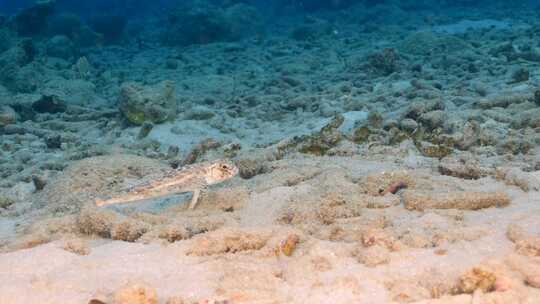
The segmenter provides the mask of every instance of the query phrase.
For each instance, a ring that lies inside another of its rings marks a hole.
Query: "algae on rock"
[[[158,85],[153,87],[144,87],[135,83],[125,83],[122,85],[119,99],[119,105],[122,115],[131,123],[137,125],[141,125],[145,122],[157,123],[161,123],[175,118],[177,111],[177,107],[173,84],[169,81],[165,81]]]
[[[343,136],[339,130],[339,128],[343,123],[345,119],[342,114],[338,114],[326,125],[319,131],[306,138],[304,143],[301,146],[299,152],[304,153],[318,155],[323,155],[329,150],[340,142]]]

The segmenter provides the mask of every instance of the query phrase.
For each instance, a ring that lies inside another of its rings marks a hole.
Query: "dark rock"
[[[379,52],[372,54],[367,58],[368,64],[367,63],[368,70],[374,74],[382,76],[387,76],[399,70],[399,56],[395,49],[387,48]]]
[[[20,125],[15,125],[11,124],[4,127],[2,129],[3,134],[10,135],[16,135],[14,134],[23,135],[29,133],[27,129],[27,128],[24,127]]]
[[[55,95],[43,95],[40,99],[32,103],[32,108],[35,112],[40,113],[58,113],[65,112],[67,107],[66,103],[57,96]]]
[[[62,137],[59,135],[50,135],[45,137],[45,141],[47,148],[52,149],[58,149],[61,147],[62,141]]]
[[[93,18],[90,23],[92,30],[97,33],[102,35],[106,44],[114,44],[119,42],[122,40],[127,22],[127,18],[123,16],[107,15],[101,15]]]
[[[166,60],[165,64],[167,69],[176,70],[178,67],[178,62],[177,60],[173,58],[170,58]]]
[[[175,45],[204,44],[219,41],[226,41],[230,40],[231,33],[226,21],[224,11],[220,8],[207,4],[209,5],[199,5],[193,6],[189,5],[180,7],[169,14],[169,28],[166,37],[167,44]]]
[[[32,39],[21,39],[17,45],[0,54],[0,83],[12,91],[17,91],[17,84],[26,67],[34,58],[37,52],[31,40]],[[32,74],[38,74],[36,70],[32,70]],[[23,85],[26,85],[27,81],[24,81]]]
[[[540,106],[540,89],[539,89],[535,91],[534,96],[534,101],[536,105]]]
[[[309,19],[305,22],[294,29],[291,33],[291,38],[298,41],[313,41],[321,38],[331,33],[332,29],[331,25],[327,21],[319,19]]]
[[[338,114],[325,126],[318,132],[316,132],[309,136],[302,139],[302,143],[299,150],[302,154],[303,153],[318,155],[323,155],[329,150],[337,145],[341,140],[343,136],[339,130],[339,128],[343,123],[345,119],[342,114]]]
[[[168,147],[166,158],[169,159],[175,159],[180,153],[179,147],[174,145],[172,145]]]
[[[22,121],[33,120],[36,114],[32,108],[32,104],[30,103],[15,103],[10,106],[16,111],[19,117],[19,120]]]
[[[35,175],[32,176],[32,181],[35,187],[36,191],[40,191],[44,189],[47,183],[45,179],[42,177]]]
[[[191,149],[191,150],[186,156],[183,161],[183,165],[187,165],[195,163],[198,159],[208,151],[211,150],[219,148],[221,144],[213,139],[209,138],[202,141]]]
[[[19,41],[18,46],[24,51],[26,58],[26,62],[32,62],[36,56],[38,52],[38,50],[35,45],[32,39],[28,38],[26,38]]]
[[[23,10],[13,17],[12,24],[17,33],[22,36],[32,36],[40,34],[46,29],[47,24],[47,20],[54,12],[56,4],[56,1],[52,0],[42,0],[38,1],[32,6]]]
[[[249,179],[259,174],[264,173],[265,169],[265,163],[261,160],[254,159],[248,158],[244,158],[246,159],[241,159],[235,162],[239,170],[239,174],[241,178],[245,179]]]
[[[58,35],[66,36],[72,39],[78,34],[83,26],[83,23],[79,16],[69,13],[63,13],[57,14],[48,19],[48,31],[49,35],[53,36]]]
[[[512,76],[512,80],[511,83],[515,83],[524,82],[529,80],[530,74],[528,70],[524,68],[521,68],[513,72]]]
[[[224,8],[212,4],[208,2],[201,1],[182,5],[169,13],[169,24],[165,38],[165,42],[171,45],[178,45],[182,46],[194,44],[204,44],[217,42],[234,41],[253,35],[261,31],[262,24],[261,19],[256,9],[249,5],[241,3]]]

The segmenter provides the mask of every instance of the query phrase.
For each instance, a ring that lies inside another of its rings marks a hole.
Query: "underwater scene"
[[[81,0],[0,0],[0,304],[475,304],[540,304],[540,0]]]

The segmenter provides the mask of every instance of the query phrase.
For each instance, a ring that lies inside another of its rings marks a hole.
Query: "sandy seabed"
[[[309,17],[290,15],[272,21],[266,35],[249,35],[235,41],[224,39],[205,44],[171,45],[158,40],[166,26],[169,35],[183,33],[159,16],[129,21],[140,28],[136,39],[128,37],[112,45],[83,47],[69,37],[41,33],[29,40],[0,25],[0,88],[0,304],[307,303],[540,304],[540,68],[540,24],[535,10],[499,5],[462,9],[449,7],[447,12],[412,11],[390,2],[371,7],[360,4],[345,11],[315,13]],[[106,208],[95,207],[95,199],[114,196],[137,183],[155,180],[172,168],[229,158],[240,168],[238,175],[205,191],[196,210],[187,210],[189,193]]]

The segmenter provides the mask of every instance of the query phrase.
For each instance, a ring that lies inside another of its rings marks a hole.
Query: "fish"
[[[205,162],[172,170],[160,177],[130,188],[116,196],[106,199],[95,199],[95,205],[101,207],[110,205],[127,203],[139,201],[181,193],[192,192],[193,194],[188,210],[194,210],[201,196],[201,193],[208,188],[208,186],[220,183],[237,175],[239,171],[237,166],[229,160],[217,160],[210,162]]]

